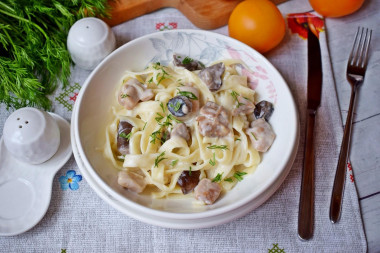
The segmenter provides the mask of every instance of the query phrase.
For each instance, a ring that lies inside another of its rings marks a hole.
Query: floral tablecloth
[[[18,236],[0,237],[0,252],[192,252],[366,252],[366,243],[352,171],[348,168],[349,172],[345,191],[342,217],[339,223],[331,224],[328,217],[330,197],[342,133],[340,115],[326,41],[325,27],[322,19],[309,12],[312,8],[303,1],[293,0],[280,5],[280,9],[287,18],[288,27],[286,36],[279,47],[265,55],[285,78],[295,98],[299,110],[301,127],[301,141],[295,162],[287,178],[277,192],[264,204],[244,217],[230,223],[206,229],[186,230],[169,229],[148,225],[130,218],[115,210],[97,196],[86,182],[72,157],[54,178],[51,204],[44,218],[32,229]],[[324,72],[322,103],[317,116],[316,137],[315,228],[314,237],[308,241],[301,241],[297,235],[298,208],[304,143],[303,139],[306,101],[307,59],[306,32],[302,24],[308,20],[302,17],[287,14],[305,12],[320,31],[320,37]],[[118,46],[145,34],[172,29],[196,28],[177,10],[168,8],[135,19],[113,27]],[[64,89],[60,88],[51,97],[54,104],[53,111],[70,121],[73,105],[80,89],[90,72],[73,66],[70,86]],[[2,129],[5,120],[9,114],[2,105],[0,113]],[[213,31],[228,35],[227,26]]]

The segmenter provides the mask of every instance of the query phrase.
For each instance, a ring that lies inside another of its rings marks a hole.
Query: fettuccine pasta
[[[255,103],[255,91],[247,87],[247,77],[243,75],[241,70],[246,68],[243,63],[231,60],[222,61],[206,68],[199,62],[187,57],[173,56],[177,63],[166,67],[154,62],[141,72],[126,71],[115,97],[119,105],[113,108],[114,119],[107,127],[104,154],[114,165],[122,171],[119,175],[119,184],[135,192],[150,194],[156,198],[193,196],[207,204],[212,204],[221,192],[230,190],[248,174],[253,173],[260,161],[258,146],[263,145],[260,140],[260,131],[255,133],[252,123],[260,121],[254,117]],[[189,67],[187,63],[192,63],[196,68]],[[266,119],[259,119],[266,123]]]

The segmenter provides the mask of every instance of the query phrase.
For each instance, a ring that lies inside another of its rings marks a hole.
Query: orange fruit
[[[365,0],[309,0],[310,3],[314,10],[320,14],[325,17],[339,17],[343,16],[348,15],[358,10],[362,5],[364,1]]]
[[[252,47],[261,53],[265,53],[278,45],[284,37],[286,28],[284,19],[278,8],[269,0],[247,0],[238,4],[231,13],[228,24],[229,34],[232,37]]]

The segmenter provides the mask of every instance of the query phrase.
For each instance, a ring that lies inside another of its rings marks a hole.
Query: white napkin
[[[307,41],[288,31],[281,45],[266,55],[287,81],[298,106],[301,124],[301,141],[295,162],[287,178],[277,192],[264,204],[244,217],[230,223],[207,229],[185,230],[166,229],[145,224],[123,215],[100,199],[88,185],[85,178],[78,182],[79,190],[62,190],[59,179],[70,170],[74,170],[77,174],[81,174],[73,158],[58,172],[54,180],[51,204],[45,218],[31,230],[18,236],[8,237],[0,237],[0,252],[159,252],[362,252],[366,251],[366,244],[355,185],[351,181],[349,172],[346,183],[342,216],[339,223],[333,225],[329,220],[329,203],[342,133],[342,126],[326,40],[325,32],[320,33],[321,48],[323,59],[323,90],[321,106],[317,112],[316,131],[315,229],[313,239],[302,242],[297,235],[298,209],[302,169],[305,121],[307,69]],[[119,46],[137,37],[164,29],[178,29],[189,28],[196,29],[181,13],[174,9],[165,9],[124,23],[113,28]],[[74,67],[71,79],[71,87],[64,91],[60,89],[53,95],[55,112],[69,120],[71,116],[71,106],[75,100],[75,95],[90,72]],[[309,11],[310,7],[294,0],[279,6],[283,14]],[[227,35],[227,26],[214,31]],[[7,113],[3,107],[0,116],[5,120]]]

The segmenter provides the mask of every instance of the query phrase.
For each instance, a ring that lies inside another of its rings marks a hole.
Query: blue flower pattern
[[[65,176],[61,176],[59,179],[59,180],[61,187],[62,190],[66,190],[69,189],[74,190],[78,190],[79,188],[79,186],[78,181],[79,183],[82,179],[82,177],[81,175],[77,175],[75,171],[73,170],[68,170]]]

